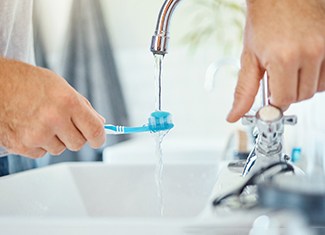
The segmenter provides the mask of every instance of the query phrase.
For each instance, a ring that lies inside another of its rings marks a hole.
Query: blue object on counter
[[[300,160],[301,156],[301,148],[299,147],[295,147],[292,149],[291,156],[291,161],[294,163],[298,162]]]
[[[174,123],[173,125],[171,118],[171,114],[169,112],[161,111],[152,112],[148,120],[148,124],[139,127],[135,127],[117,126],[109,124],[104,125],[105,130],[107,135],[108,134],[128,134],[144,132],[153,132],[164,131],[169,130],[174,127]]]

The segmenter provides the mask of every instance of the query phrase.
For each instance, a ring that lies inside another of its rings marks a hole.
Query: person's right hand
[[[268,82],[270,95],[270,102],[271,104],[284,110],[294,103],[311,98],[315,93],[325,90],[325,0],[247,0],[247,13],[244,40],[244,46],[241,59],[241,68],[235,94],[235,98],[232,109],[226,119],[230,122],[235,122],[250,110],[258,91],[259,85],[265,71],[267,71],[269,78]]]
[[[88,101],[76,91],[62,78],[49,70],[37,67],[16,61],[0,58],[0,145],[6,148],[9,152],[35,158],[43,156],[47,152],[56,155],[61,154],[66,148],[76,152],[87,142],[94,148],[99,148],[105,141],[105,132],[103,126],[105,120],[92,107]]]

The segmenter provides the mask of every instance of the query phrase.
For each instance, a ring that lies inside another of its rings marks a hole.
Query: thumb
[[[260,82],[263,76],[264,70],[260,68],[257,58],[253,55],[247,52],[243,52],[241,62],[242,66],[239,73],[239,76],[235,90],[233,106],[227,117],[227,122],[235,122],[239,120],[243,115],[249,111],[253,104],[257,93],[259,88]]]

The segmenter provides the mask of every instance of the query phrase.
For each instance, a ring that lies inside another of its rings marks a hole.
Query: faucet
[[[166,0],[163,4],[159,13],[156,27],[154,35],[152,37],[151,45],[150,49],[153,54],[158,54],[163,55],[167,54],[168,50],[169,36],[169,27],[171,18],[176,7],[181,1],[182,0]]]
[[[283,138],[284,124],[296,125],[297,120],[296,116],[284,116],[282,111],[278,108],[269,104],[268,100],[267,73],[265,75],[261,82],[263,107],[253,116],[245,115],[242,119],[243,124],[246,125],[255,126],[258,132],[255,145],[248,157],[242,173],[245,177],[251,170],[254,164],[254,169],[259,169],[275,162],[284,161],[288,161],[287,156],[283,152],[283,145],[282,140]],[[170,20],[176,7],[182,0],[165,0],[160,10],[158,17],[155,32],[152,38],[150,50],[155,55],[164,55],[168,53],[169,33]]]
[[[255,115],[245,115],[242,119],[242,124],[244,125],[255,126],[256,134],[256,142],[246,161],[242,174],[242,176],[248,175],[251,170],[253,166],[257,170],[268,165],[272,163],[279,162],[285,162],[290,159],[283,151],[283,140],[284,126],[285,124],[294,125],[297,123],[297,117],[293,115],[284,116],[282,110],[270,104],[269,103],[269,97],[268,82],[267,72],[265,72],[264,76],[261,82],[262,99],[263,105],[257,112]]]
[[[297,118],[293,115],[288,116],[284,116],[281,110],[274,106],[270,105],[266,105],[259,109],[256,115],[245,115],[242,120],[243,125],[251,125],[255,126],[258,133],[255,145],[249,155],[246,161],[242,174],[242,176],[246,176],[251,170],[254,165],[254,169],[260,169],[272,163],[289,161],[289,157],[283,153],[283,140],[284,124],[293,125],[297,123]]]

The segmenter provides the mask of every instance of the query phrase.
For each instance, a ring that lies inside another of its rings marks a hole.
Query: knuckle
[[[299,101],[301,101],[309,99],[313,97],[316,91],[309,89],[307,91],[307,89],[299,93],[298,100]]]
[[[26,146],[31,147],[35,146],[37,144],[37,140],[41,139],[37,136],[39,135],[35,133],[31,133],[28,137],[24,138],[24,141],[23,141]]]
[[[47,152],[44,150],[39,150],[34,153],[32,155],[33,158],[40,158],[44,156]]]
[[[64,152],[66,148],[64,147],[65,148],[61,148],[55,149],[50,151],[50,154],[56,156],[60,155]]]
[[[104,144],[105,140],[105,134],[104,134],[105,132],[103,127],[101,126],[100,126],[96,128],[95,129],[92,133],[92,135],[90,141],[90,145],[94,148],[99,148]]]
[[[245,96],[245,99],[251,100],[255,98],[255,97],[253,93],[247,92],[247,87],[245,87],[250,85],[248,84],[238,83],[235,90],[235,95],[234,93],[235,100],[240,100],[244,98]]]
[[[295,96],[291,95],[287,95],[285,96],[280,98],[274,99],[272,99],[272,104],[276,106],[277,107],[281,107],[279,108],[290,106],[291,104],[296,102],[297,100],[297,98]]]
[[[236,97],[234,98],[241,98],[245,93],[245,88],[244,84],[240,83],[237,83],[235,90],[234,96]]]
[[[313,36],[312,43],[308,44],[308,48],[306,49],[306,53],[309,58],[319,58],[323,57],[325,47],[323,38],[319,37],[314,37]]]
[[[287,96],[284,98],[283,99],[282,104],[281,102],[281,106],[288,106],[293,103],[297,101],[297,100],[296,96],[289,96],[291,95]]]
[[[44,129],[48,126],[58,126],[62,122],[62,118],[57,110],[49,109],[45,114],[44,112],[42,119],[41,118],[41,123]]]
[[[271,64],[274,66],[287,66],[298,60],[298,57],[300,49],[299,48],[300,46],[293,42],[287,43],[289,42],[284,42],[282,43],[273,43],[266,48],[265,49],[264,58],[265,56],[264,62],[265,63],[263,63],[265,67]]]
[[[104,129],[102,125],[98,125],[94,128],[94,132],[93,130],[91,138],[97,138],[103,136],[104,132]]]
[[[53,114],[56,114],[58,110],[70,110],[80,103],[80,99],[79,99],[77,94],[73,91],[69,90],[64,90],[66,91],[62,92],[58,95],[57,96],[56,103],[52,105],[52,110],[49,111]]]
[[[23,139],[23,144],[27,146],[25,147],[33,147],[40,146],[41,144],[44,140],[46,136],[42,130],[37,131],[35,130],[30,132],[29,132],[27,136],[26,134],[24,138]]]
[[[86,141],[85,140],[77,139],[79,140],[74,140],[73,143],[70,144],[68,148],[69,149],[72,151],[79,151],[84,145]]]
[[[95,148],[99,148],[104,144],[105,140],[101,140],[99,141],[98,141],[94,143],[91,144],[91,147]]]
[[[304,98],[304,100],[312,98],[315,94],[315,92],[309,92],[309,94],[308,92]]]
[[[65,95],[64,100],[64,106],[65,106],[71,109],[71,108],[75,107],[80,104],[80,99],[78,99],[78,97],[75,93],[71,92],[70,93]]]
[[[325,81],[320,81],[322,82],[319,82],[317,89],[318,93],[319,92],[325,91]]]
[[[298,56],[298,52],[295,47],[290,47],[285,50],[283,50],[277,54],[275,58],[279,61],[279,63],[285,66],[289,65],[293,63],[297,60]]]
[[[90,102],[86,97],[82,96],[81,97],[83,101],[87,106],[92,107],[91,103]]]

